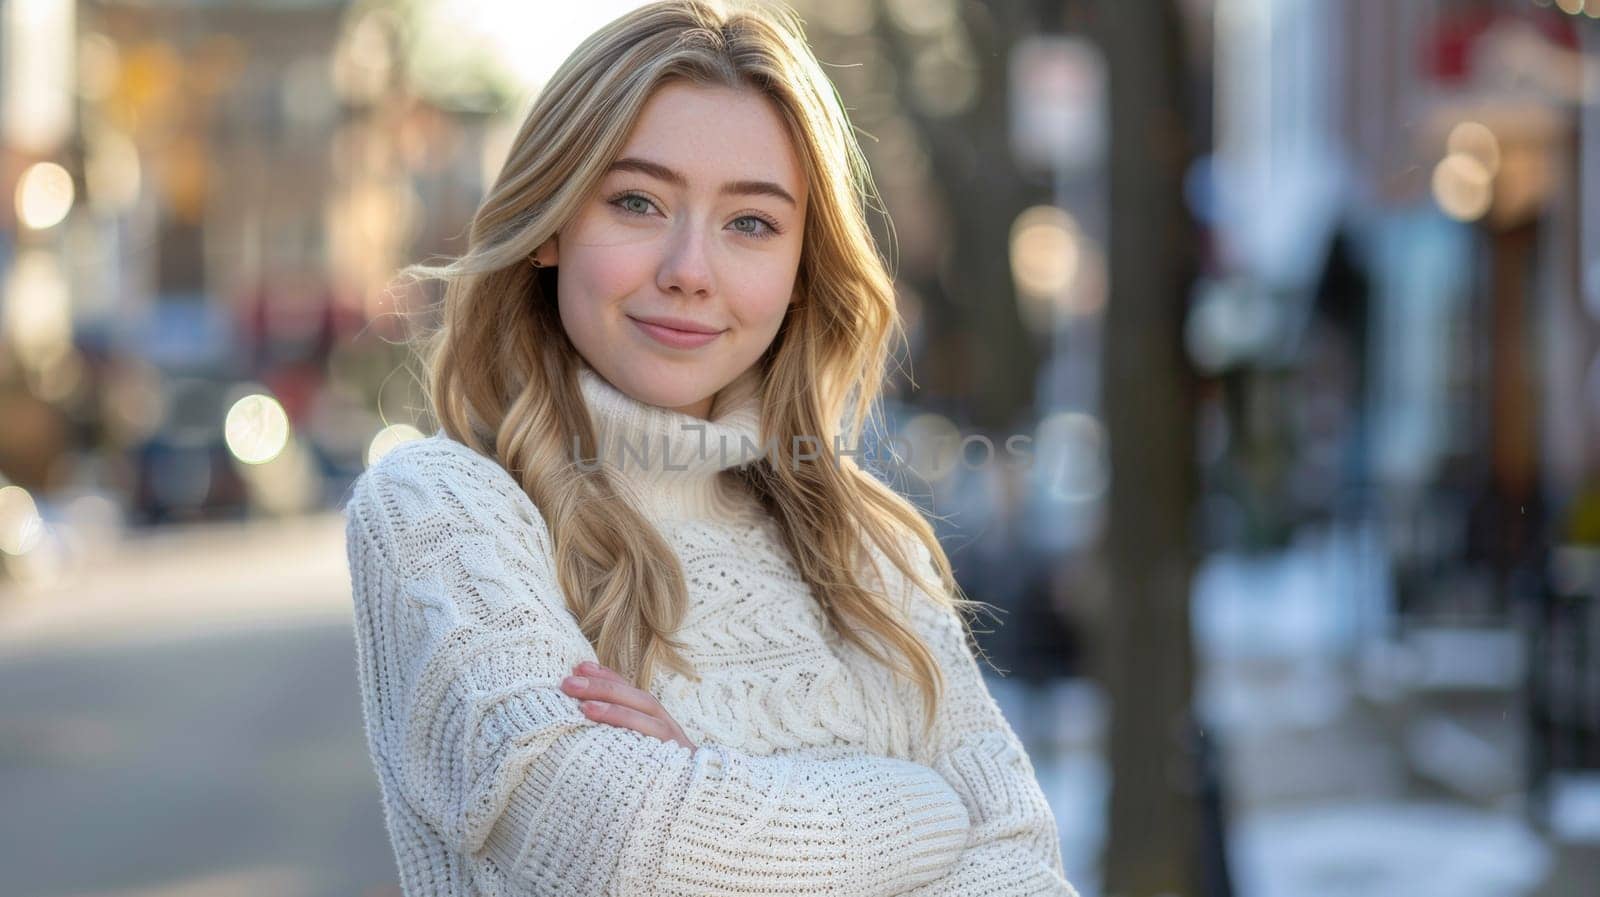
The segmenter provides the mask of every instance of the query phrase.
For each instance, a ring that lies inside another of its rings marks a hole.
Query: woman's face
[[[773,341],[792,296],[800,257],[807,198],[802,168],[776,109],[757,92],[668,82],[650,98],[618,158],[581,210],[555,237],[559,314],[567,335],[583,358],[613,386],[641,401],[705,418],[716,392],[751,367]],[[706,334],[685,333],[671,324],[702,329]]]

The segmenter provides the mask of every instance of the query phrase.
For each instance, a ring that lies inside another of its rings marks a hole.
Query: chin
[[[715,392],[714,378],[710,373],[687,369],[683,366],[668,363],[648,362],[630,370],[633,381],[630,385],[632,394],[649,404],[672,408],[679,408],[697,403]]]

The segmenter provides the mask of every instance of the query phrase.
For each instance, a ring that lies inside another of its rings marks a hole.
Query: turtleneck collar
[[[632,491],[642,512],[655,519],[705,519],[728,515],[736,508],[737,498],[721,473],[756,459],[760,452],[760,371],[754,365],[716,394],[707,420],[637,400],[613,385],[581,359],[578,370],[579,387],[594,425],[600,461],[614,471],[623,488]]]

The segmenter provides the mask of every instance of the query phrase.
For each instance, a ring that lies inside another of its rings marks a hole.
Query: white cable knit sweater
[[[406,897],[677,895],[837,895],[841,897],[1077,897],[1064,879],[1054,819],[1023,748],[988,693],[958,618],[908,587],[887,560],[879,566],[941,663],[947,681],[932,739],[921,739],[921,695],[831,632],[778,535],[775,522],[721,470],[749,460],[760,444],[754,370],[720,392],[708,422],[635,401],[583,365],[579,377],[607,459],[621,440],[649,454],[621,457],[623,477],[683,563],[691,606],[679,632],[701,682],[659,669],[649,687],[698,749],[590,720],[559,685],[578,662],[597,657],[570,614],[555,576],[550,535],[536,506],[498,463],[441,434],[397,446],[358,479],[345,506],[358,668],[366,735]]]

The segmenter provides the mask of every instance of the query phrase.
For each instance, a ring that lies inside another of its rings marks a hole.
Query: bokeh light
[[[366,462],[369,467],[375,464],[386,454],[401,443],[424,438],[424,434],[417,428],[408,424],[393,424],[385,427],[373,437],[366,453]]]
[[[0,550],[0,560],[9,579],[33,593],[60,588],[81,577],[81,551],[71,532],[63,532],[57,527],[40,525],[25,552],[15,555]]]
[[[344,97],[361,102],[374,102],[392,85],[392,79],[397,63],[392,46],[403,28],[395,12],[388,9],[372,9],[362,14],[345,36],[333,62],[331,74],[334,88]]]
[[[24,226],[37,230],[48,229],[63,221],[72,208],[75,198],[75,190],[71,175],[61,166],[53,162],[38,162],[27,168],[19,179],[15,191],[15,208],[18,219]]]
[[[78,24],[78,4],[67,0],[14,0],[0,7],[0,35],[4,45],[0,52],[0,128],[8,150],[36,157],[57,153],[70,138],[81,111],[74,104],[74,47]]]
[[[102,409],[109,436],[119,444],[134,444],[154,436],[170,413],[168,397],[162,388],[161,371],[154,365],[142,359],[132,358],[117,361],[113,375],[107,378],[101,396]]]
[[[1432,178],[1433,195],[1440,208],[1451,217],[1464,222],[1474,221],[1482,217],[1491,206],[1493,180],[1492,175],[1480,160],[1463,152],[1452,152],[1444,157],[1435,167]]]
[[[85,174],[88,202],[101,215],[116,215],[132,208],[139,195],[143,173],[138,148],[127,136],[113,129],[102,127],[89,131],[85,164]]]
[[[917,106],[933,117],[952,117],[966,112],[972,107],[978,92],[977,65],[967,41],[952,31],[937,42],[917,50],[910,73],[910,83]]]
[[[1077,274],[1080,260],[1080,238],[1077,224],[1068,212],[1056,206],[1042,205],[1026,209],[1013,221],[1010,237],[1010,262],[1026,323],[1038,333],[1050,330],[1056,303],[1062,301]]]
[[[26,554],[37,545],[43,534],[43,522],[32,495],[20,486],[8,485],[0,488],[0,550],[9,555],[18,556]]]
[[[916,35],[932,35],[949,28],[955,23],[958,9],[955,0],[887,0],[885,5],[891,22],[900,30]]]
[[[289,424],[287,415],[281,404],[271,396],[255,393],[241,398],[231,406],[226,417],[224,430],[225,440],[230,451],[237,459],[247,464],[261,464],[276,458],[283,450],[289,438]]]
[[[77,91],[83,99],[93,102],[103,101],[111,96],[116,87],[122,63],[119,50],[115,42],[105,34],[91,32],[80,35],[77,45]]]
[[[1474,121],[1463,121],[1454,126],[1448,135],[1446,144],[1447,154],[1461,153],[1471,157],[1479,163],[1491,178],[1499,171],[1501,159],[1500,143],[1492,130],[1480,122]],[[1600,7],[1600,1],[1595,4]]]
[[[31,249],[20,252],[4,283],[4,307],[0,311],[0,325],[25,366],[36,369],[48,367],[70,350],[72,329],[69,287],[58,255],[41,250]]]

